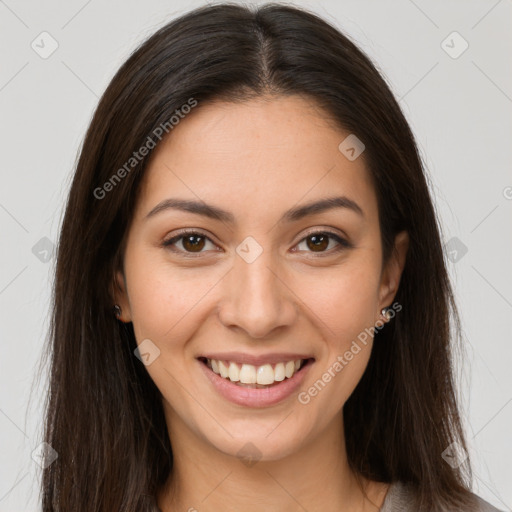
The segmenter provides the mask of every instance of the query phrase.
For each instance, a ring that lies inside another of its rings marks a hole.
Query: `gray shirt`
[[[398,482],[391,485],[389,488],[382,506],[379,512],[416,512],[413,505],[415,498],[415,493],[413,488],[402,483]],[[477,497],[480,507],[480,512],[501,512],[490,504],[478,497]]]

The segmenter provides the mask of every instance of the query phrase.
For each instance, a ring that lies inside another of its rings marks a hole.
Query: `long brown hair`
[[[407,229],[411,241],[396,300],[404,307],[391,323],[375,334],[375,343],[366,372],[343,408],[348,461],[358,475],[384,482],[404,481],[416,486],[420,499],[419,510],[437,511],[450,506],[471,510],[469,461],[454,469],[442,459],[442,452],[455,441],[466,450],[455,391],[452,362],[452,343],[460,342],[460,323],[449,279],[436,214],[430,195],[427,177],[411,130],[384,78],[364,53],[336,28],[307,10],[279,4],[248,7],[232,3],[200,7],[168,23],[139,47],[120,68],[103,95],[86,134],[69,195],[59,239],[47,357],[50,377],[43,438],[59,456],[42,474],[42,512],[151,511],[151,499],[172,471],[173,457],[158,389],[133,353],[136,343],[132,325],[118,322],[113,313],[112,285],[115,272],[122,263],[123,241],[130,224],[139,186],[150,156],[134,158],[134,153],[151,139],[158,144],[159,126],[172,136],[171,117],[193,98],[198,107],[210,100],[242,101],[264,95],[303,95],[315,100],[331,120],[363,141],[366,147],[364,156],[377,193],[384,263],[390,258],[395,234]]]

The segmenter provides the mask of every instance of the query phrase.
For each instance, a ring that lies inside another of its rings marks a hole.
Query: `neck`
[[[173,470],[165,486],[158,495],[157,502],[162,512],[189,511],[211,512],[221,510],[228,512],[240,511],[249,512],[296,512],[300,510],[321,510],[325,512],[377,512],[382,504],[387,490],[387,485],[361,479],[362,487],[358,482],[348,463],[345,446],[342,411],[328,426],[324,432],[308,444],[302,445],[300,449],[277,460],[245,460],[224,453],[193,432],[175,415],[168,411],[167,418],[173,450]]]

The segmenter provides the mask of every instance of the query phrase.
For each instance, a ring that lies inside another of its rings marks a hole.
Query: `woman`
[[[471,472],[453,384],[450,333],[450,311],[457,327],[459,321],[443,257],[438,223],[413,135],[390,90],[368,58],[338,30],[307,11],[274,3],[255,8],[226,4],[195,9],[159,30],[125,62],[104,93],[87,133],[70,192],[59,243],[51,334],[51,378],[44,439],[59,455],[42,476],[43,511],[296,511],[496,511],[469,491]]]

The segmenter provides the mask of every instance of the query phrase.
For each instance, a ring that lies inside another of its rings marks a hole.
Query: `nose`
[[[286,277],[283,270],[272,257],[269,251],[263,251],[256,259],[250,263],[237,255],[232,269],[223,281],[222,299],[218,308],[219,319],[223,325],[231,329],[237,328],[245,331],[248,337],[258,339],[269,337],[275,331],[292,325],[296,318],[298,310],[296,297],[286,282]]]

